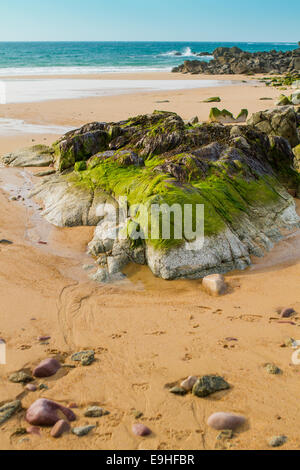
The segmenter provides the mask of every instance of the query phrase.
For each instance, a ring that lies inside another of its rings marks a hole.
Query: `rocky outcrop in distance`
[[[201,60],[187,60],[182,65],[173,68],[172,72],[176,73],[207,74],[211,74],[215,75],[220,74],[264,74],[268,73],[281,74],[285,73],[298,74],[300,71],[300,47],[291,51],[284,52],[273,50],[269,52],[258,52],[252,53],[244,51],[237,47],[228,48],[226,47],[218,47],[213,53],[214,59],[208,62]]]

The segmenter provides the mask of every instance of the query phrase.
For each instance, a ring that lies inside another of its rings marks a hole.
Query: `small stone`
[[[193,388],[193,393],[195,396],[203,398],[208,396],[219,391],[228,390],[230,386],[223,378],[219,376],[210,375],[208,376],[204,376],[198,379],[196,383]]]
[[[33,381],[34,379],[33,377],[26,372],[24,371],[18,371],[20,372],[13,373],[9,378],[10,381],[14,383],[19,383],[26,384]]]
[[[266,364],[265,367],[266,371],[270,374],[274,375],[278,375],[282,373],[281,369],[279,369],[276,365],[272,364]]]
[[[27,430],[25,428],[21,427],[19,428],[15,429],[17,430],[13,433],[13,436],[20,436],[26,434],[27,434]]]
[[[56,374],[56,373],[61,367],[60,363],[55,359],[53,358],[49,358],[51,359],[46,359],[43,361],[34,369],[33,374],[35,377],[42,378],[50,377]]]
[[[97,418],[109,415],[110,413],[102,408],[97,406],[92,406],[94,407],[90,407],[85,411],[84,416],[87,417],[93,418]]]
[[[13,243],[12,241],[5,239],[1,239],[0,242],[0,244],[5,245],[12,245]]]
[[[232,439],[234,434],[232,430],[225,430],[223,431],[217,436],[217,440],[222,441],[220,440]]]
[[[16,401],[8,403],[0,407],[0,425],[1,425],[12,417],[15,413],[21,409],[21,402],[20,400],[16,400]]]
[[[39,386],[39,390],[47,390],[50,388],[45,384],[40,384]]]
[[[295,341],[293,338],[287,338],[284,340],[284,344],[286,348],[290,348],[294,345]]]
[[[36,435],[40,437],[41,436],[40,429],[40,428],[35,426],[31,426],[26,429],[26,431],[29,435],[30,434]]]
[[[236,415],[232,413],[219,412],[214,414],[210,416],[207,422],[208,426],[209,426],[216,430],[231,430],[233,431],[239,427],[245,424],[246,420],[243,416]]]
[[[152,434],[152,432],[148,427],[143,424],[139,423],[140,424],[134,424],[132,428],[133,433],[137,436],[143,437],[148,436],[151,434]]]
[[[74,413],[69,409],[61,405],[50,400],[44,399],[39,399],[32,404],[27,411],[26,416],[26,420],[31,424],[37,426],[52,426],[58,422],[61,418],[61,416],[58,416],[59,412],[65,416],[68,421],[75,421],[76,417]]]
[[[273,436],[269,442],[269,445],[272,447],[280,447],[286,443],[287,441],[287,437],[285,436]]]
[[[223,276],[219,274],[214,274],[216,275],[210,275],[205,277],[202,282],[202,285],[205,291],[211,295],[215,296],[219,296],[223,295],[227,292],[228,286],[225,281],[224,276]]]
[[[294,309],[292,308],[286,308],[282,310],[280,315],[282,319],[283,318],[289,318],[295,315],[296,313]]]
[[[77,427],[72,429],[72,433],[79,437],[81,437],[85,436],[91,432],[92,430],[96,428],[96,426],[85,426],[83,427]]]
[[[47,341],[51,339],[51,336],[42,336],[38,338],[38,341],[42,342]]]
[[[64,420],[59,420],[53,427],[51,431],[51,436],[55,438],[59,438],[60,437],[65,433],[69,431],[70,431],[70,426],[68,422]]]
[[[189,377],[181,383],[181,387],[188,392],[192,391],[192,390],[198,379],[199,378],[195,376],[191,376]]]
[[[135,419],[140,419],[143,415],[143,413],[139,411],[134,411],[134,415]]]
[[[170,393],[174,394],[175,395],[183,396],[187,394],[187,390],[181,387],[176,386],[170,389]]]
[[[33,392],[37,391],[37,386],[33,384],[30,384],[26,385],[25,389],[28,391]]]
[[[72,355],[71,360],[75,362],[82,362],[80,363],[84,366],[88,366],[92,364],[95,360],[95,352],[92,350],[88,351],[84,351],[78,352]]]

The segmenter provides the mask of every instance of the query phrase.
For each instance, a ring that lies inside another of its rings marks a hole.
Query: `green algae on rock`
[[[96,258],[101,257],[101,279],[109,280],[130,261],[140,264],[147,264],[155,275],[165,279],[186,278],[200,278],[213,273],[225,273],[233,269],[245,269],[251,262],[250,255],[260,256],[282,238],[281,229],[299,226],[294,202],[287,190],[292,189],[300,194],[300,175],[293,167],[294,155],[289,144],[284,138],[266,134],[253,123],[245,126],[225,126],[219,123],[187,124],[176,113],[156,111],[152,114],[138,116],[116,123],[93,123],[67,134],[54,144],[57,173],[43,179],[31,194],[44,201],[44,215],[48,221],[60,227],[82,225],[96,226],[94,238],[89,245],[89,252]],[[164,207],[173,208],[179,208],[180,218],[170,214],[169,233],[166,237],[161,230]],[[191,206],[190,223],[192,236],[187,236],[183,229],[187,205]],[[119,215],[124,208],[120,201],[126,197],[127,216],[123,225],[116,223],[115,212]],[[150,216],[154,205],[161,209],[155,221]],[[204,208],[204,221],[195,209],[199,206]],[[199,221],[204,223],[199,234],[196,229]],[[113,237],[112,233],[122,234],[121,239]],[[291,120],[295,118],[289,110]]]

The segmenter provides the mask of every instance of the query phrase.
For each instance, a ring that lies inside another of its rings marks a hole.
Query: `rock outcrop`
[[[283,106],[281,107],[277,107],[264,111],[254,113],[248,121],[248,125],[252,126],[260,131],[264,132],[270,136],[281,136],[288,140],[292,147],[296,146],[300,143],[299,122],[299,117],[295,111],[293,106]]]
[[[54,146],[57,172],[53,175],[45,177],[32,194],[44,202],[44,217],[57,226],[96,225],[94,238],[89,245],[89,251],[100,268],[93,279],[103,281],[117,278],[124,265],[130,261],[141,264],[147,264],[154,274],[165,279],[186,278],[200,278],[210,274],[227,272],[233,269],[245,269],[251,262],[250,255],[260,256],[282,238],[281,229],[300,226],[294,202],[288,190],[300,195],[300,175],[293,167],[294,156],[289,142],[283,137],[265,134],[255,120],[244,126],[225,126],[219,123],[187,124],[175,113],[156,111],[152,114],[139,116],[117,123],[94,123],[62,137]],[[278,108],[289,116],[293,110]],[[167,221],[167,230],[163,233],[161,225]],[[295,136],[294,129],[287,137]]]
[[[274,73],[280,74],[287,73],[296,73],[300,71],[300,48],[291,51],[283,52],[273,50],[269,52],[258,52],[252,53],[244,51],[237,47],[228,48],[226,47],[219,47],[213,53],[214,59],[208,62],[201,60],[188,60],[178,67],[173,68],[173,72],[189,73],[194,74],[237,74]]]

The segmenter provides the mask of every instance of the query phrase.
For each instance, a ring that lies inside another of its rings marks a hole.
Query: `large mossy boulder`
[[[167,279],[184,278],[200,278],[212,273],[222,273],[235,269],[243,269],[251,263],[251,255],[263,256],[264,250],[272,248],[274,242],[282,238],[281,229],[298,226],[299,220],[295,210],[295,203],[288,190],[292,189],[300,195],[300,174],[293,169],[294,155],[287,140],[278,136],[269,136],[252,126],[225,126],[219,123],[187,124],[175,113],[157,111],[152,114],[137,116],[118,123],[95,123],[62,137],[55,147],[59,170],[69,170],[46,178],[35,190],[34,194],[44,201],[44,215],[50,222],[60,226],[96,225],[95,236],[89,246],[90,253],[98,259],[101,271],[98,278],[107,279],[106,271],[114,275],[130,260],[141,264],[146,263],[155,275]],[[153,205],[172,207],[175,203],[181,211],[180,220],[170,217],[170,233],[166,236],[161,229],[161,216],[154,221],[150,216]],[[203,234],[196,232],[192,238],[183,233],[179,237],[175,235],[184,224],[186,205],[192,207],[190,221],[193,228],[197,227],[198,215],[196,209],[199,205],[204,208]],[[121,225],[114,218],[114,209],[122,210],[120,199],[125,197],[129,214]],[[123,234],[122,239],[116,239],[111,235],[116,231]],[[99,207],[104,205],[106,209],[99,212]]]
[[[270,136],[281,136],[288,140],[292,147],[294,147],[300,143],[298,127],[298,122],[297,114],[293,106],[283,106],[281,107],[277,107],[264,111],[254,113],[248,121],[248,125],[252,126]]]

